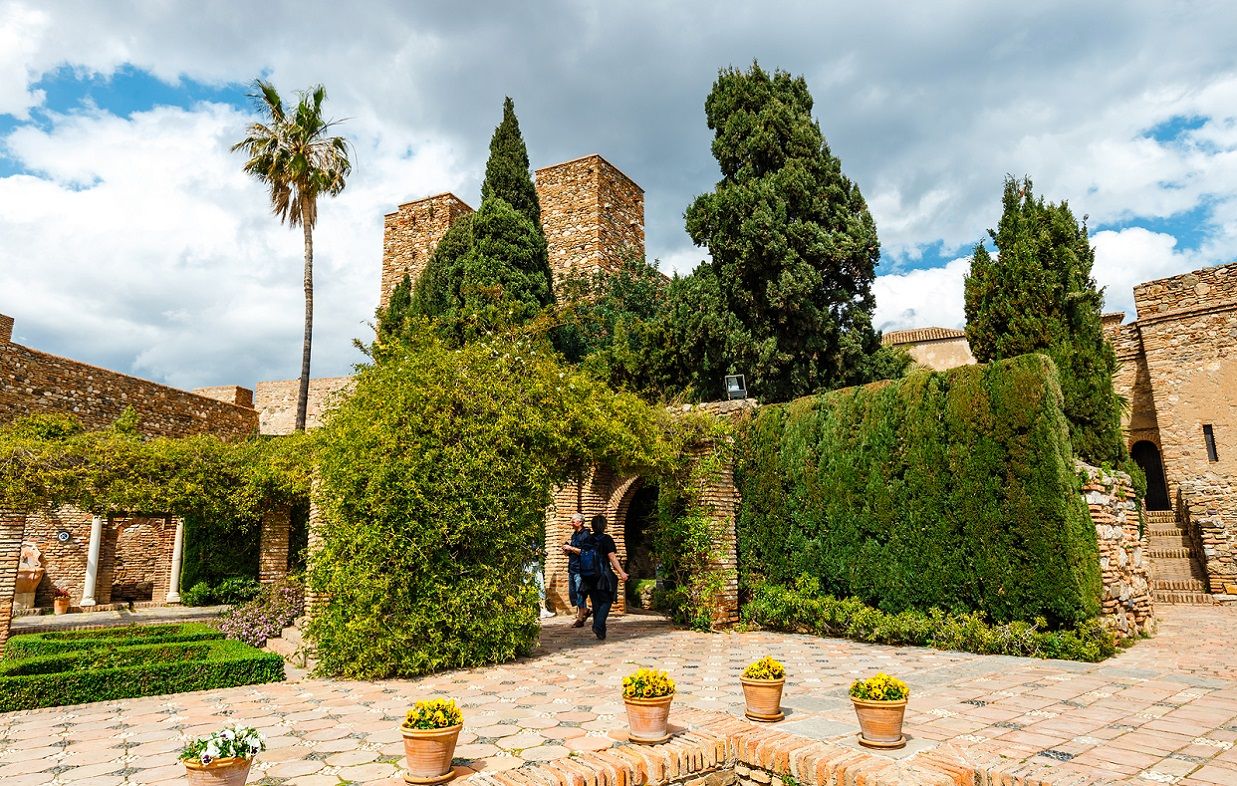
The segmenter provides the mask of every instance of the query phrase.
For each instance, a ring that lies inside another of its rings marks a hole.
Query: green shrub
[[[254,599],[260,594],[262,586],[255,578],[237,576],[224,579],[213,587],[204,581],[198,582],[181,594],[181,604],[188,606],[227,605],[238,605]]]
[[[522,340],[483,338],[454,351],[424,332],[357,374],[354,394],[334,411],[319,435],[320,466],[315,492],[322,519],[321,544],[310,563],[308,586],[328,599],[310,618],[307,631],[322,673],[357,678],[409,677],[440,669],[476,666],[512,659],[534,647],[539,631],[536,588],[524,566],[534,557],[529,545],[541,541],[552,488],[594,464],[653,467],[669,452],[661,426],[665,413],[629,395],[617,394],[578,371],[562,365],[548,348]]]
[[[214,602],[214,594],[212,589],[206,581],[199,581],[188,589],[181,593],[181,605],[193,607],[212,605]]]
[[[257,650],[237,641],[215,640],[189,643],[139,645],[108,650],[100,649],[0,662],[0,712],[228,687],[278,681],[284,679],[284,665],[281,656]]]
[[[1071,628],[1098,615],[1101,582],[1095,533],[1073,469],[1070,442],[1053,364],[1043,355],[1030,355],[981,366],[967,366],[940,373],[916,371],[903,379],[801,399],[787,405],[764,407],[739,430],[735,477],[743,499],[737,525],[741,592],[747,598],[763,581],[788,586],[802,574],[816,577],[824,591],[893,613],[940,608],[955,612],[978,611],[997,622],[1046,620],[1051,627]]]
[[[24,634],[10,638],[5,648],[4,659],[10,661],[35,657],[105,648],[125,647],[146,644],[202,641],[222,639],[223,635],[219,630],[208,625],[197,623],[178,623],[172,624],[142,626],[138,625],[70,631]]]
[[[743,619],[747,622],[773,629],[853,639],[871,643],[930,646],[939,649],[979,653],[1063,659],[1096,662],[1113,655],[1117,649],[1113,633],[1097,620],[1085,621],[1073,630],[1046,631],[1043,618],[1033,622],[1017,621],[991,625],[980,612],[953,614],[934,608],[925,611],[908,611],[892,614],[871,607],[854,598],[840,599],[822,593],[816,578],[804,577],[792,588],[771,584],[760,586],[743,609]]]

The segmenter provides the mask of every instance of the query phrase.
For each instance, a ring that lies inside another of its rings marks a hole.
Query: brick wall
[[[556,285],[568,276],[591,275],[597,269],[614,271],[627,259],[644,258],[644,194],[641,188],[614,166],[597,154],[536,170],[536,188],[541,208],[542,227],[549,246],[549,261]]]
[[[173,437],[210,433],[226,438],[242,437],[257,431],[258,419],[254,410],[31,349],[11,342],[5,330],[0,330],[0,422],[7,422],[29,414],[63,412],[75,415],[88,430],[106,428],[130,406],[140,415],[140,430],[147,435]],[[6,317],[4,323],[11,326],[12,320]]]
[[[9,511],[0,511],[0,656],[3,655],[9,632],[12,614],[16,579],[26,519],[25,514]]]
[[[294,430],[299,380],[281,380],[256,383],[254,397],[259,423],[259,432],[264,435],[290,435]],[[326,413],[341,396],[346,396],[353,386],[353,377],[311,378],[306,413],[306,429],[313,429],[321,426]]]
[[[109,517],[107,529],[111,535],[104,540],[112,542],[114,558],[108,583],[110,602],[142,601],[151,600],[160,603],[165,602],[168,594],[176,526],[172,516],[155,517]]]
[[[414,282],[425,267],[434,248],[450,226],[458,219],[471,213],[473,209],[453,194],[445,193],[400,205],[396,211],[388,214],[384,218],[383,253],[379,307],[385,307],[392,291],[405,275],[410,275]]]
[[[281,506],[264,512],[260,525],[259,582],[270,583],[286,578],[288,571],[290,530],[291,526],[291,506]]]
[[[1150,633],[1154,626],[1154,612],[1150,581],[1150,562],[1145,556],[1148,541],[1139,534],[1139,511],[1129,476],[1120,472],[1108,472],[1077,461],[1076,466],[1086,477],[1082,490],[1097,536],[1103,584],[1101,614],[1122,640]]]
[[[72,605],[76,606],[80,604],[83,592],[92,516],[75,508],[62,507],[53,510],[32,512],[27,515],[25,541],[33,543],[42,553],[46,572],[36,590],[35,602],[37,606],[51,607],[54,587],[59,586],[69,591]],[[62,528],[71,534],[67,543],[61,543],[57,538],[57,534]],[[100,603],[108,603],[106,591],[102,598],[96,592],[96,600]]]

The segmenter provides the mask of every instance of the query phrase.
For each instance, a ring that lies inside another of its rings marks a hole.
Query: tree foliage
[[[502,119],[492,135],[482,188],[482,202],[494,198],[501,198],[527,219],[537,230],[541,231],[540,205],[534,184],[530,175],[530,164],[526,146],[515,114],[513,101],[509,96],[504,99]]]
[[[664,424],[665,413],[561,363],[546,346],[528,341],[481,337],[454,350],[424,326],[383,361],[360,370],[354,394],[338,409],[321,432],[320,473],[316,496],[323,521],[320,550],[311,559],[310,584],[330,598],[309,624],[324,673],[365,678],[411,676],[434,670],[503,661],[529,650],[538,635],[536,592],[524,568],[542,537],[552,488],[594,464],[655,469],[675,455]]]
[[[1115,352],[1104,336],[1101,322],[1103,297],[1092,276],[1094,249],[1090,246],[1086,224],[1076,220],[1067,203],[1052,204],[1034,196],[1030,179],[1005,179],[1002,216],[997,229],[988,231],[999,254],[995,256],[978,243],[965,282],[966,337],[978,361],[985,362],[1038,351],[1050,355],[1057,365],[1073,447],[1080,457],[1093,464],[1119,464],[1125,453],[1120,424],[1120,404],[1112,382],[1116,366]]]
[[[671,320],[676,342],[673,368],[707,398],[726,373],[746,373],[751,390],[764,401],[781,401],[819,390],[862,381],[862,360],[880,345],[869,320],[875,304],[870,290],[880,252],[875,226],[859,188],[843,174],[811,114],[813,102],[804,79],[779,70],[770,75],[755,63],[749,70],[722,70],[705,103],[708,125],[714,132],[712,150],[723,175],[713,192],[699,196],[686,211],[686,227],[694,242],[709,249],[712,260],[671,295],[682,294],[682,303],[672,306],[684,321]]]

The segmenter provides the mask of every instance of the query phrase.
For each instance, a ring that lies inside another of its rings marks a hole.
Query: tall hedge
[[[855,597],[891,613],[909,609],[980,610],[998,622],[1045,617],[1052,626],[1070,626],[1098,614],[1101,581],[1094,529],[1080,494],[1055,366],[1045,355],[1028,355],[983,366],[967,366],[940,373],[917,371],[902,380],[843,390],[762,409],[740,432],[735,475],[744,501],[738,518],[740,584],[747,593],[764,581],[789,586],[802,574],[817,578],[824,590],[841,597]]]

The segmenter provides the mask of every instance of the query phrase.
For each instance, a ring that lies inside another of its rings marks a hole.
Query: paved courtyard
[[[881,670],[903,677],[914,691],[907,716],[908,756],[945,740],[1051,766],[1054,770],[1143,783],[1237,784],[1237,663],[1230,637],[1237,628],[1237,607],[1163,606],[1159,635],[1100,665],[974,655],[764,632],[710,635],[675,630],[656,617],[629,616],[614,621],[608,642],[597,643],[589,631],[572,630],[564,618],[547,623],[537,656],[498,667],[450,673],[413,681],[353,682],[316,680],[111,702],[0,715],[0,783],[10,786],[81,783],[94,785],[184,782],[176,753],[184,737],[210,731],[232,719],[262,727],[271,748],[259,758],[251,783],[315,786],[351,783],[400,785],[402,746],[397,726],[407,705],[418,697],[454,696],[465,708],[466,724],[456,756],[472,770],[494,771],[624,744],[614,737],[626,726],[618,686],[622,675],[640,665],[670,670],[680,687],[674,706],[731,713],[742,712],[737,676],[746,663],[767,652],[784,661],[789,671],[782,730],[852,746],[856,725],[845,692],[854,676]]]

